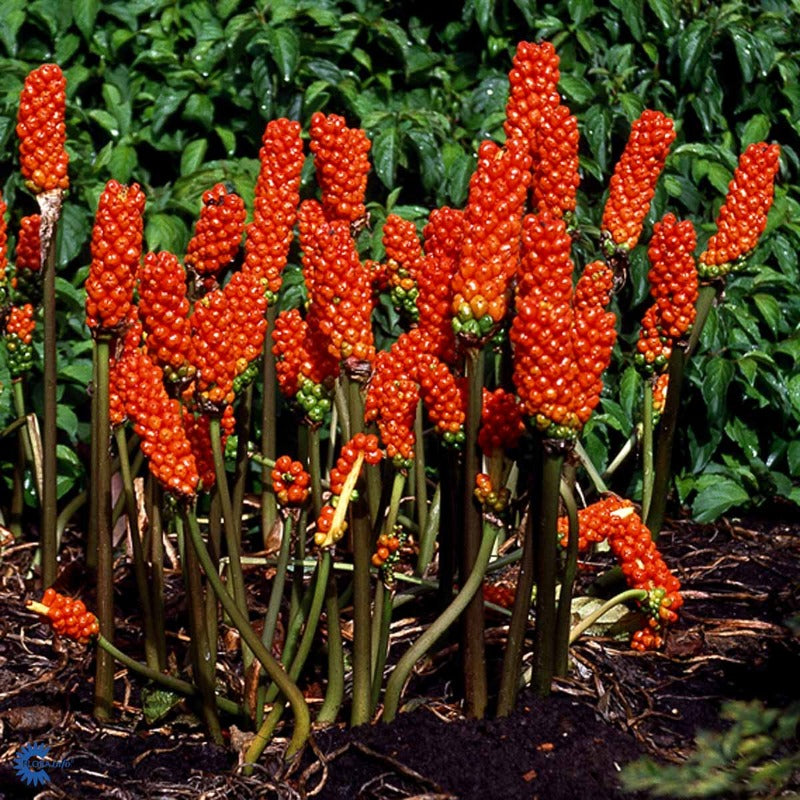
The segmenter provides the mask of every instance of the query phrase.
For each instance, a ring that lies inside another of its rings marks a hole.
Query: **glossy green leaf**
[[[181,175],[184,176],[194,172],[201,166],[207,150],[207,141],[204,139],[198,139],[188,144],[181,155],[180,170]]]
[[[269,40],[271,55],[283,80],[287,82],[291,80],[297,68],[300,55],[299,41],[297,35],[291,28],[285,27],[269,29],[267,35]]]
[[[730,479],[717,476],[708,476],[713,479],[697,493],[692,504],[692,513],[695,520],[703,523],[713,521],[730,509],[747,505],[751,499],[749,494],[737,483]]]

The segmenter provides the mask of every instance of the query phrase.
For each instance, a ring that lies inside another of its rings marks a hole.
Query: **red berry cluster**
[[[656,375],[653,384],[653,410],[656,418],[660,417],[665,407],[666,399],[668,389],[669,377],[667,372]]]
[[[322,194],[322,205],[326,219],[330,221],[338,220],[349,224],[358,222],[366,216],[364,201],[368,175],[370,168],[368,157],[370,142],[364,130],[348,128],[343,117],[333,114],[327,116],[319,111],[312,115],[310,133],[311,137],[310,148],[314,156],[317,178]]]
[[[519,568],[511,566],[501,570],[499,574],[495,572],[486,576],[482,589],[484,601],[508,609],[514,605],[519,577]]]
[[[341,220],[327,221],[321,205],[315,201],[306,201],[301,204],[299,214],[299,232],[304,273],[311,301],[307,320],[310,327],[316,328],[327,341],[329,354],[341,362],[352,357],[360,361],[373,361],[375,353],[371,316],[374,302],[369,271],[360,260],[348,223]]]
[[[378,568],[384,568],[388,565],[392,564],[396,559],[394,557],[398,552],[402,544],[402,540],[399,535],[382,533],[378,538],[375,552],[372,556],[371,561],[372,565]]]
[[[465,379],[456,377],[445,363],[431,353],[420,353],[416,375],[420,388],[420,395],[428,415],[446,444],[459,448],[465,439],[463,427],[466,416],[466,386]]]
[[[112,349],[111,356],[109,378],[109,400],[110,424],[115,427],[124,424],[127,416],[123,394],[127,385],[126,376],[127,364],[141,345],[143,330],[137,310],[132,309],[130,316],[122,325],[122,334],[116,342],[116,347]]]
[[[609,196],[604,209],[601,226],[601,230],[606,242],[607,253],[611,256],[616,249],[629,250],[635,246],[640,236],[644,219],[648,212],[658,178],[663,168],[670,147],[675,137],[675,132],[672,120],[660,112],[646,109],[639,118],[633,123],[629,138],[611,179]]]
[[[634,634],[631,645],[636,649],[642,650],[660,647],[662,640],[660,633],[664,626],[677,620],[676,612],[683,602],[680,592],[680,581],[670,572],[656,546],[649,531],[629,501],[611,495],[579,512],[579,550],[586,549],[590,543],[598,543],[607,539],[611,550],[617,558],[630,588],[648,591],[647,599],[640,604],[649,617],[647,626]],[[562,516],[557,523],[562,545],[566,547],[568,531],[568,519]]]
[[[68,168],[68,155],[65,149],[66,135],[65,113],[66,107],[66,81],[60,68],[54,64],[45,64],[28,74],[21,93],[16,132],[20,142],[20,168],[27,187],[35,194],[53,190],[65,190],[69,187]]]
[[[716,222],[717,230],[707,243],[705,252],[701,253],[699,270],[703,279],[711,279],[724,276],[732,269],[737,261],[749,253],[756,245],[766,226],[767,214],[772,204],[775,178],[779,165],[780,149],[778,145],[759,142],[750,145],[741,156],[728,190],[725,202],[720,209]]]
[[[113,369],[117,372],[114,381],[115,390],[124,404],[126,415],[132,420],[135,431],[141,439],[141,450],[148,457],[150,470],[168,491],[190,498],[196,494],[199,478],[197,467],[190,443],[183,426],[181,406],[177,400],[169,397],[164,386],[162,369],[141,349],[134,349],[116,362]]]
[[[612,278],[610,271],[598,262],[588,265],[573,293],[572,282],[571,239],[562,218],[528,215],[523,226],[523,251],[520,279],[516,299],[516,312],[509,335],[514,346],[514,382],[526,413],[547,436],[562,438],[573,436],[587,421],[599,398],[601,374],[608,365],[615,337],[614,315],[606,312]]]
[[[41,244],[40,233],[41,217],[37,213],[21,218],[16,247],[15,272],[12,285],[18,296],[24,297],[36,306],[40,302],[42,293],[41,277]]]
[[[190,362],[197,371],[197,389],[203,401],[220,409],[233,402],[235,395],[234,382],[260,354],[263,346],[266,329],[265,315],[267,302],[263,290],[263,282],[250,273],[240,271],[235,273],[224,289],[214,290],[196,303],[191,318],[191,337]]]
[[[417,306],[418,291],[417,283],[420,275],[424,270],[426,262],[414,223],[403,219],[395,214],[389,214],[383,227],[383,243],[388,261],[386,269],[392,300],[396,308],[413,321],[417,321],[419,314]]]
[[[567,215],[571,216],[575,213],[577,188],[580,182],[579,171],[579,134],[577,118],[569,112],[567,106],[560,104],[552,108],[546,107],[536,134],[537,150],[533,158],[533,195],[540,213],[548,213],[558,216]]]
[[[219,183],[203,194],[201,211],[195,226],[194,234],[188,243],[185,259],[186,267],[197,275],[202,288],[209,290],[216,288],[218,275],[236,256],[242,236],[246,215],[245,205],[241,197],[234,192],[228,190],[224,184]]]
[[[210,436],[210,414],[203,412],[196,413],[184,405],[181,410],[183,427],[194,457],[202,489],[209,492],[216,483],[216,474]],[[236,422],[232,405],[226,405],[220,420],[221,444],[223,450],[228,437],[234,432]]]
[[[135,277],[141,256],[142,244],[142,215],[145,203],[145,195],[137,184],[127,187],[111,179],[99,199],[92,235],[91,248],[92,259],[86,283],[87,298],[86,302],[87,324],[93,332],[114,330],[128,318],[132,305]]]
[[[7,299],[7,268],[8,264],[7,245],[7,225],[6,220],[7,206],[3,199],[2,194],[0,194],[0,310],[4,306]]]
[[[493,452],[499,450],[506,451],[515,449],[525,429],[523,414],[523,408],[515,394],[500,387],[491,392],[484,388],[482,398],[481,425],[478,435],[478,443],[485,457],[491,456]]]
[[[300,461],[293,461],[288,455],[282,455],[276,461],[275,466],[271,473],[273,490],[279,504],[285,507],[301,507],[305,502],[309,493],[310,476]]]
[[[30,608],[48,618],[54,631],[60,635],[65,636],[85,645],[99,633],[99,624],[95,615],[87,611],[84,603],[80,600],[74,600],[58,593],[53,588],[49,588],[45,591],[40,603],[27,603]]]
[[[510,493],[507,487],[503,487],[498,490],[494,487],[492,479],[490,475],[485,473],[477,473],[475,480],[474,496],[482,506],[496,513],[501,514],[506,510],[510,497]]]
[[[526,194],[531,178],[530,170],[531,160],[526,139],[514,135],[502,148],[490,141],[483,141],[479,147],[477,167],[470,181],[469,199],[465,214],[465,229],[457,270],[453,277],[453,326],[456,334],[479,340],[487,336],[505,316],[509,283],[515,274],[518,262],[521,221]]]
[[[247,226],[244,269],[266,280],[267,301],[274,302],[281,285],[282,275],[292,238],[299,200],[300,177],[304,158],[300,124],[296,122],[283,118],[268,123],[264,132],[259,157],[261,166],[255,192],[253,221]]]
[[[645,313],[637,347],[636,364],[646,373],[665,369],[674,343],[687,334],[695,320],[698,279],[693,253],[696,243],[695,229],[690,220],[678,222],[673,214],[667,214],[662,220],[654,225],[653,234],[648,251],[652,269],[648,273],[651,294],[656,302]]]
[[[189,301],[186,292],[186,274],[177,257],[169,252],[162,251],[158,253],[148,253],[139,272],[138,288],[139,292],[138,310],[145,334],[146,349],[151,358],[164,369],[166,377],[173,381],[182,381],[192,377],[195,369],[187,361],[190,349]]]
[[[375,435],[359,433],[343,446],[335,466],[330,473],[330,489],[333,495],[340,496],[347,478],[352,468],[359,456],[363,454],[363,459],[367,464],[374,465],[379,463],[382,459],[384,454],[380,449],[378,439]]]
[[[12,305],[5,324],[6,342],[6,347],[8,355],[8,367],[12,380],[21,377],[32,368],[34,361],[34,349],[32,345],[32,338],[35,327],[34,308],[30,303],[22,306]]]

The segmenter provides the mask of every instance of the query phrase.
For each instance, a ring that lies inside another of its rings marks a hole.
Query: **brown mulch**
[[[234,749],[207,744],[197,720],[185,709],[149,730],[142,721],[139,679],[120,668],[116,683],[117,712],[113,725],[99,726],[91,717],[93,663],[91,652],[53,639],[48,630],[24,610],[24,598],[33,595],[33,584],[22,579],[30,557],[30,546],[6,551],[0,572],[0,800],[32,798],[259,798],[418,798],[507,799],[623,798],[616,776],[625,763],[647,753],[674,762],[685,757],[699,728],[720,729],[719,708],[725,699],[757,699],[780,707],[797,698],[800,645],[789,624],[800,612],[800,523],[760,519],[706,526],[677,521],[662,538],[663,555],[684,584],[685,606],[663,652],[639,654],[616,639],[584,639],[573,648],[573,669],[547,701],[523,694],[513,715],[505,719],[467,720],[460,715],[453,684],[454,648],[429,662],[427,672],[416,677],[407,693],[408,707],[393,724],[319,730],[302,758],[287,768],[280,760],[280,737],[250,777],[240,774]],[[12,760],[20,747],[33,741],[50,745],[49,759],[69,758],[70,768],[50,770],[51,782],[34,790],[17,779]],[[491,674],[498,668],[502,619],[489,630],[488,665]],[[136,653],[134,609],[120,621],[124,649]],[[125,612],[125,572],[120,574],[120,608]],[[170,609],[179,624],[183,613],[177,598]],[[169,642],[181,651],[180,635]],[[231,727],[231,741],[238,742],[238,731]],[[398,640],[409,631],[398,625]],[[69,582],[80,584],[80,570]]]

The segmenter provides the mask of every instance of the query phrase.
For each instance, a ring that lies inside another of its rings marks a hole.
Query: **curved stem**
[[[624,602],[631,600],[644,600],[648,593],[642,589],[628,589],[610,599],[599,608],[586,617],[570,631],[569,640],[569,644],[573,644],[585,631],[593,625],[609,611],[616,606]]]
[[[320,449],[320,426],[309,426],[308,433],[309,472],[311,477],[312,511],[314,519],[318,518],[323,504],[322,499],[322,469]]]
[[[383,720],[390,723],[397,714],[401,694],[410,673],[417,662],[457,619],[480,588],[497,533],[497,529],[489,523],[484,523],[482,538],[477,556],[472,570],[461,589],[451,603],[417,640],[401,658],[391,675],[387,684],[384,702]]]
[[[204,544],[194,515],[190,515],[183,508],[184,518],[187,523],[191,541],[208,581],[234,625],[239,631],[243,639],[264,668],[265,672],[284,694],[292,707],[296,725],[287,752],[287,758],[298,752],[304,744],[310,732],[310,713],[302,693],[296,685],[289,677],[279,663],[266,649],[245,616],[228,593],[214,568],[210,557]]]
[[[578,439],[575,443],[575,452],[578,456],[582,465],[593,484],[597,493],[602,495],[608,492],[603,476],[601,476],[585,449]]]
[[[419,543],[419,551],[415,569],[415,573],[419,576],[423,575],[427,569],[433,557],[440,523],[441,505],[441,484],[437,484],[425,521],[425,526],[420,528]]]
[[[560,677],[566,676],[568,672],[568,656],[572,598],[572,591],[577,571],[577,562],[579,538],[579,532],[578,513],[574,493],[571,486],[562,481],[561,486],[561,498],[566,508],[568,520],[568,539],[565,562],[559,598],[556,622],[555,674]]]

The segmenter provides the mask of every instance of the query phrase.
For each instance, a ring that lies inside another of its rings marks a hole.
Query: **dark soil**
[[[231,725],[230,749],[208,745],[195,718],[187,710],[150,729],[142,722],[139,679],[120,668],[117,674],[117,714],[113,724],[102,727],[91,718],[93,663],[89,651],[57,640],[24,609],[24,597],[34,595],[32,583],[22,580],[31,548],[5,550],[0,590],[0,799],[47,798],[301,798],[498,798],[611,800],[628,796],[619,789],[618,772],[624,764],[643,755],[679,762],[685,757],[699,728],[720,729],[719,706],[726,699],[759,699],[778,708],[797,698],[800,644],[789,623],[800,614],[800,525],[761,519],[707,526],[676,522],[660,542],[666,560],[682,580],[686,603],[662,653],[639,654],[617,639],[584,639],[573,647],[574,664],[569,678],[557,682],[553,696],[543,701],[524,693],[513,715],[505,719],[465,720],[460,714],[452,681],[457,654],[451,645],[433,656],[407,690],[408,707],[393,724],[319,730],[301,759],[286,769],[280,758],[282,738],[247,778],[236,769],[242,734]],[[14,773],[13,758],[22,745],[34,742],[49,745],[49,759],[70,759],[70,767],[50,770],[50,783],[35,789],[25,786]],[[496,668],[502,637],[501,617],[487,632],[490,673]],[[130,622],[120,619],[122,649],[136,653],[133,612]],[[404,628],[400,625],[394,647],[401,652]],[[66,581],[81,585],[78,568]],[[119,597],[123,612],[129,591]],[[230,670],[231,685],[240,679]]]

